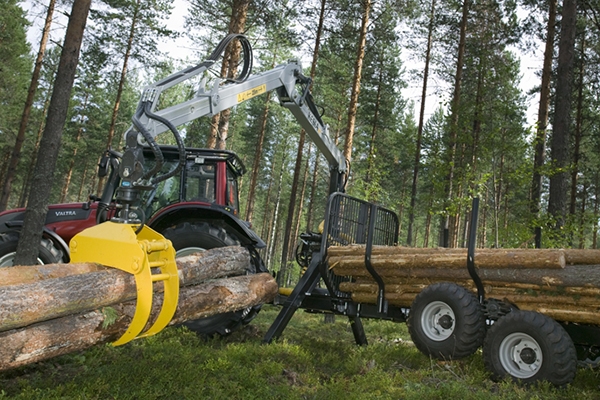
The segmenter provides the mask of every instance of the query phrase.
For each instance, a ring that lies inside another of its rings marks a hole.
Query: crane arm
[[[150,110],[159,118],[151,117],[143,112],[139,117],[139,122],[148,132],[152,138],[171,129],[165,121],[176,127],[205,116],[212,116],[266,92],[276,91],[280,104],[291,111],[299,123],[328,161],[330,168],[337,174],[346,175],[347,166],[343,155],[329,136],[328,128],[323,122],[313,101],[310,91],[310,78],[304,76],[299,62],[292,61],[279,65],[272,69],[255,75],[250,75],[250,69],[246,67],[238,79],[222,84],[222,79],[216,79],[211,88],[207,88],[205,80],[200,81],[199,88],[192,99],[156,111],[162,93],[169,88],[203,74],[216,62],[211,58],[198,65],[176,73],[144,89],[139,105],[150,103]],[[244,36],[238,35],[230,35],[224,41],[233,36],[244,44],[244,57],[251,65],[251,50]],[[344,190],[338,184],[336,190]],[[215,52],[224,46],[220,45]]]
[[[266,92],[276,91],[280,104],[290,110],[305,131],[328,161],[330,170],[330,192],[344,191],[347,173],[347,163],[341,152],[329,136],[328,128],[323,122],[310,92],[311,79],[303,74],[301,64],[296,61],[290,61],[267,71],[251,76],[252,60],[252,50],[248,41],[243,35],[231,34],[221,41],[217,48],[206,61],[173,74],[144,89],[132,125],[125,134],[126,146],[119,172],[121,179],[121,185],[117,191],[117,203],[127,208],[136,201],[139,191],[149,187],[148,182],[152,185],[178,173],[185,161],[183,141],[176,127],[205,116],[212,116]],[[244,63],[240,73],[235,79],[222,80],[217,78],[211,88],[207,87],[206,80],[203,76],[216,62],[227,45],[234,40],[239,40],[242,47]],[[169,130],[173,132],[181,153],[180,164],[170,172],[159,176],[163,158],[155,138],[160,134]],[[199,76],[203,77],[193,98],[184,102],[159,109],[161,94],[167,89]],[[144,171],[141,145],[145,141],[153,150],[157,161],[151,171]]]

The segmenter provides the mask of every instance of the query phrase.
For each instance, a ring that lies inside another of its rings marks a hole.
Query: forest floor
[[[84,352],[57,358],[0,374],[0,399],[271,399],[491,399],[600,399],[600,370],[579,369],[574,383],[565,388],[555,388],[547,384],[525,387],[509,382],[493,382],[484,368],[481,351],[461,361],[441,362],[433,360],[420,353],[412,344],[405,324],[374,320],[364,321],[369,346],[356,346],[347,318],[336,317],[335,323],[325,323],[323,315],[297,312],[279,340],[271,345],[262,344],[262,339],[279,310],[268,304],[252,323],[224,338],[202,339],[183,327],[168,328],[154,337],[138,340],[121,347],[99,346]]]

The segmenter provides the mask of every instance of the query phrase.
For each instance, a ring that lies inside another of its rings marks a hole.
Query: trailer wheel
[[[489,330],[485,339],[483,349],[483,354],[485,366],[491,372],[493,380],[501,380],[508,376],[515,381],[530,383],[544,380],[558,386],[563,386],[573,381],[576,372],[577,358],[575,347],[571,339],[562,326],[549,317],[536,312],[515,310],[495,322]]]
[[[19,238],[18,232],[9,232],[7,233],[0,234],[0,267],[8,267],[13,266],[13,262],[15,257]],[[63,253],[62,251],[55,247],[52,241],[42,237],[39,247],[39,251],[37,261],[38,265],[47,264],[58,263],[62,261]]]
[[[444,360],[462,358],[474,353],[481,346],[485,333],[485,320],[481,305],[474,295],[461,286],[451,283],[438,283],[429,286],[417,295],[412,304],[407,322],[411,337],[416,347],[425,354],[440,360]]]
[[[161,234],[171,241],[176,251],[176,257],[186,256],[195,253],[204,251],[209,249],[240,244],[238,240],[229,234],[221,227],[216,226],[203,221],[196,221],[194,222],[185,222],[164,230]],[[203,336],[227,335],[240,326],[249,322],[254,318],[260,309],[260,306],[258,306],[234,312],[229,312],[195,320],[187,321],[182,324],[187,328]],[[254,273],[257,271],[248,271],[248,273]]]

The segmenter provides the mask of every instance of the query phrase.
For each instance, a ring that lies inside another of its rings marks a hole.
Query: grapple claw
[[[137,302],[134,316],[127,331],[112,345],[116,346],[124,344],[136,338],[154,335],[166,327],[172,318],[177,308],[179,292],[179,278],[175,258],[175,251],[170,241],[149,227],[145,226],[136,234],[137,225],[126,224],[111,222],[105,222],[80,232],[70,241],[71,263],[92,262],[119,269],[133,274],[135,278],[137,291]],[[164,295],[161,311],[152,326],[142,333],[150,317],[153,297],[153,282],[162,281],[164,286]],[[161,273],[154,273],[158,269]]]

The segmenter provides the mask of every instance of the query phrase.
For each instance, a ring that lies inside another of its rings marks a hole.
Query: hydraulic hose
[[[180,134],[176,127],[168,120],[156,114],[151,111],[151,105],[149,102],[145,102],[144,112],[148,118],[153,119],[162,123],[169,128],[173,135],[177,143],[179,156],[179,161],[176,167],[167,173],[156,177],[151,180],[151,184],[155,184],[165,180],[177,174],[182,168],[185,164],[186,158],[185,146],[182,139]],[[155,143],[154,139],[152,139]]]
[[[227,80],[233,82],[244,82],[252,72],[253,62],[253,57],[251,45],[245,35],[232,33],[225,37],[217,46],[207,60],[217,61],[230,43],[234,40],[238,39],[242,48],[244,59],[244,63],[241,71],[238,76]]]
[[[138,109],[136,113],[132,119],[134,125],[142,135],[148,144],[151,148],[155,157],[156,164],[152,169],[143,175],[142,179],[148,179],[158,173],[162,167],[164,163],[164,157],[162,152],[160,148],[153,137],[139,119],[141,115],[146,113],[146,109],[149,107],[150,103],[148,102],[143,102]]]

